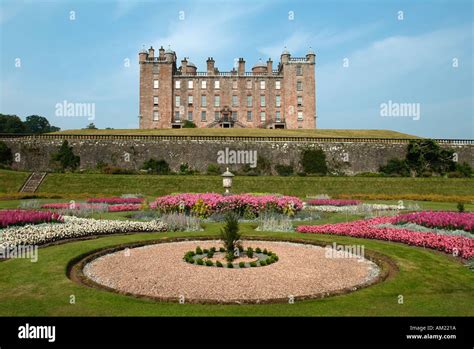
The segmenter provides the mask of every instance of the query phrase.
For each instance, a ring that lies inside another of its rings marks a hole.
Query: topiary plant
[[[220,237],[223,243],[224,247],[226,251],[226,260],[230,262],[234,260],[235,258],[234,252],[236,248],[239,248],[240,244],[239,242],[240,238],[238,219],[237,215],[233,213],[228,213],[225,217],[225,224],[220,233]]]

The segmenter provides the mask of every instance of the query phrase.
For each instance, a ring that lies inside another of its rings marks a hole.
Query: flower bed
[[[256,217],[263,211],[273,211],[291,216],[302,209],[303,203],[299,198],[290,196],[264,195],[256,195],[244,194],[225,196],[215,193],[193,194],[188,193],[184,194],[180,194],[158,197],[154,202],[150,203],[150,207],[166,213],[171,212],[180,212],[193,213],[205,218],[212,214],[230,211],[234,211],[243,216],[252,215]]]
[[[423,212],[420,212],[404,214],[396,217],[395,224],[413,223],[431,228],[439,228],[451,230],[462,230],[470,232],[474,232],[474,213],[444,212],[436,212],[427,211]]]
[[[331,199],[314,199],[312,200],[308,200],[307,203],[308,205],[323,206],[349,206],[358,205],[362,202],[358,200],[351,200]]]
[[[144,198],[133,198],[113,197],[104,197],[100,198],[91,198],[86,201],[89,203],[103,203],[111,205],[124,204],[141,204],[144,200]]]
[[[3,228],[10,226],[24,225],[29,224],[37,224],[49,222],[49,223],[56,222],[62,222],[63,218],[59,214],[47,211],[23,210],[0,210],[0,227]]]
[[[47,224],[31,225],[20,227],[10,227],[3,229],[0,235],[0,249],[18,245],[39,245],[59,240],[95,235],[119,233],[144,232],[157,232],[166,230],[166,225],[159,221],[142,222],[130,221],[108,220],[100,220],[80,218],[68,216],[64,216],[64,224]]]
[[[305,210],[324,212],[333,212],[331,213],[344,212],[358,214],[367,213],[373,211],[395,211],[405,209],[405,207],[400,205],[376,204],[360,204],[356,205],[339,206],[325,205],[311,205],[305,206]]]
[[[301,233],[331,234],[349,236],[360,238],[374,239],[391,241],[404,243],[409,245],[420,246],[458,255],[467,259],[474,257],[474,239],[461,236],[454,236],[444,235],[428,232],[416,232],[405,229],[397,229],[377,226],[381,224],[393,223],[397,217],[380,217],[371,219],[354,221],[347,223],[330,224],[315,226],[299,226],[296,230]]]
[[[41,205],[41,208],[63,210],[61,209],[80,210],[82,209],[87,210],[95,210],[112,212],[133,211],[137,211],[141,209],[141,204],[118,204],[110,205],[103,203],[50,203]]]

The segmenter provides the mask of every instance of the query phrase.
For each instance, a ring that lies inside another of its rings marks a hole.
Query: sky
[[[311,47],[316,53],[316,79],[317,127],[325,129],[387,129],[434,138],[474,138],[473,36],[473,2],[469,0],[421,0],[321,1],[238,0],[166,1],[98,0],[70,1],[0,0],[0,113],[17,115],[23,118],[33,114],[45,116],[54,125],[66,129],[83,128],[92,121],[86,116],[57,115],[57,103],[89,103],[95,107],[94,124],[100,128],[138,128],[138,111],[139,77],[138,52],[144,47],[169,47],[177,53],[178,61],[187,56],[202,72],[206,67],[206,59],[212,55],[220,71],[231,71],[235,58],[245,57],[247,70],[260,59],[272,58],[276,65],[285,46],[296,57],[304,56]],[[415,115],[406,110],[398,116],[395,107],[412,106],[420,112]],[[382,107],[389,105],[391,113],[381,113]]]

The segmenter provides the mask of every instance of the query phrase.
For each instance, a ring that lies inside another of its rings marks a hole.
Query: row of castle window
[[[280,91],[281,87],[281,80],[276,80],[275,83],[275,89]],[[266,82],[262,80],[263,81],[259,81],[260,89],[265,91],[266,86]],[[189,79],[188,84],[188,89],[194,89],[194,81]],[[207,81],[202,79],[201,84],[201,89],[207,89]],[[220,89],[220,81],[215,79],[214,84],[214,89]],[[181,86],[181,81],[176,79],[175,84],[175,88],[180,90]],[[154,80],[153,85],[154,89],[159,89],[159,80]],[[248,80],[246,83],[246,89],[252,89],[252,81]],[[297,85],[297,89],[302,91],[302,82],[298,80]],[[232,84],[232,89],[237,89],[238,85],[235,79]]]
[[[281,112],[277,111],[275,114],[275,122],[282,122],[281,116]],[[153,121],[159,121],[160,115],[158,111],[153,111]],[[253,111],[247,111],[247,121],[249,122],[253,121]],[[260,121],[262,122],[266,121],[266,111],[261,111],[260,114]],[[201,121],[206,122],[207,120],[207,115],[206,111],[201,111]],[[181,120],[180,111],[175,112],[174,121],[178,122]],[[297,116],[297,121],[303,121],[303,112],[298,111]],[[189,111],[187,116],[187,120],[193,121],[193,112]],[[214,114],[214,118],[216,121],[220,119],[221,113],[217,111]],[[232,114],[232,119],[236,122],[238,114],[235,110]]]
[[[206,95],[201,95],[201,107],[207,107],[207,100]],[[280,108],[281,104],[281,95],[276,95],[275,98],[275,106]],[[214,106],[219,107],[221,103],[220,96],[214,96]],[[247,107],[253,107],[253,96],[247,96]],[[265,96],[261,95],[260,98],[260,107],[266,107],[266,101]],[[175,96],[175,106],[180,108],[181,104],[181,96]],[[298,95],[297,100],[297,106],[302,108],[303,102],[303,97]],[[238,106],[238,96],[234,95],[232,97],[232,106]],[[193,105],[194,99],[192,95],[188,95],[188,105]],[[154,106],[158,106],[159,102],[158,96],[154,96],[153,99]]]

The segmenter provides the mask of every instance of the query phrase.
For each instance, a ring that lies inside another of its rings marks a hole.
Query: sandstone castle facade
[[[153,47],[147,50],[143,50],[139,53],[140,75],[139,125],[141,129],[166,128],[180,128],[186,120],[192,121],[197,127],[217,127],[311,129],[316,127],[315,68],[315,53],[310,50],[305,57],[292,57],[286,49],[281,55],[279,64],[274,70],[271,58],[265,63],[261,61],[253,66],[250,72],[246,72],[244,59],[240,58],[235,63],[233,70],[229,72],[219,72],[212,57],[207,59],[207,71],[199,72],[194,64],[184,58],[178,68],[176,53],[169,49],[165,51],[161,46],[156,57]]]

